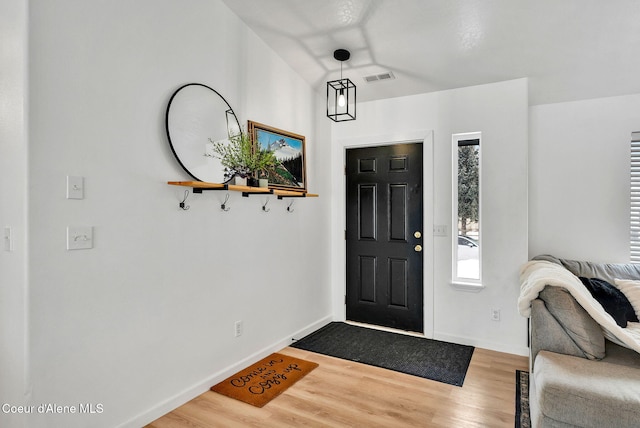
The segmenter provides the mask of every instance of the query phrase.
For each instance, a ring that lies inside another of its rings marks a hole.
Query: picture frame
[[[269,188],[303,192],[305,194],[307,190],[306,171],[306,146],[305,137],[297,134],[249,120],[247,129],[251,136],[254,150],[263,150],[268,149],[273,151],[280,162],[280,166],[268,172],[267,177],[269,181]]]

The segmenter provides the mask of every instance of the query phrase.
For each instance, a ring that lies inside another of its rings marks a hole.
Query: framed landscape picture
[[[252,138],[254,150],[268,150],[272,151],[279,162],[278,166],[268,172],[269,187],[272,188],[305,192],[307,187],[306,179],[305,138],[306,137],[248,120],[248,130]]]

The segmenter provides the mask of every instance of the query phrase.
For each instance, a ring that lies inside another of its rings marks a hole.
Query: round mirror
[[[222,183],[226,180],[223,167],[219,159],[213,156],[213,142],[220,141],[228,141],[229,137],[240,133],[240,127],[237,117],[228,103],[217,91],[203,84],[195,83],[189,83],[176,90],[168,103],[166,114],[166,131],[171,148],[177,160],[187,173],[196,180],[215,183]]]

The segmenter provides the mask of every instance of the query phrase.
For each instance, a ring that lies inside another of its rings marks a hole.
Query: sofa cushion
[[[623,428],[628,427],[637,427],[640,420],[640,369],[599,361],[592,361],[541,350],[536,358],[533,376],[535,384],[535,397],[531,398],[537,401],[536,410],[541,413],[543,418],[559,422],[557,425],[565,424],[583,427],[598,427],[614,426]]]
[[[610,341],[605,341],[606,351],[606,357],[602,361],[609,363],[626,366],[640,370],[640,354],[631,349],[618,345]]]
[[[578,261],[558,258],[551,255],[544,254],[533,257],[533,260],[542,260],[547,261],[561,265],[578,277],[599,278],[613,284],[616,278],[623,279],[633,279],[640,280],[640,264],[633,264],[599,263],[584,261]]]
[[[605,355],[605,342],[603,333],[601,328],[598,324],[573,297],[566,289],[552,286],[546,286],[539,295],[539,298],[544,301],[546,309],[555,319],[560,325],[564,331],[581,351],[585,355],[579,355],[591,359],[602,359]],[[536,326],[543,328],[542,334],[549,335],[553,330],[548,328],[548,326]],[[577,355],[576,353],[565,350],[564,353],[573,355]],[[545,343],[554,342],[549,338],[545,338]],[[559,337],[556,342],[562,342]]]
[[[636,280],[625,280],[615,278],[615,286],[626,296],[633,308],[635,312],[637,317],[640,318],[640,281]]]
[[[567,269],[575,275],[579,277],[598,278],[613,284],[616,278],[625,279],[640,279],[640,264],[629,264],[598,263],[583,261],[578,261],[563,259],[559,259],[560,263]]]
[[[591,294],[602,306],[606,312],[610,314],[618,325],[623,328],[627,327],[627,321],[638,322],[638,319],[632,306],[623,293],[614,286],[606,281],[598,278],[591,278],[579,277],[580,281],[584,284]]]

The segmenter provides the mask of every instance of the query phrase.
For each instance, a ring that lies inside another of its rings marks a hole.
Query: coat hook
[[[226,207],[228,206],[226,205],[229,198],[229,193],[227,193],[224,201],[221,205],[221,210],[226,212],[230,210],[230,207]]]
[[[291,201],[287,207],[287,209],[286,207],[287,212],[292,213],[295,211],[292,207],[294,203],[294,200],[291,200]]]
[[[269,200],[268,198],[262,207],[262,211],[265,212],[269,212],[270,210],[270,208],[267,208],[267,207]]]
[[[189,195],[189,191],[185,189],[184,198],[179,204],[179,207],[185,211],[190,209],[190,206],[185,204],[186,201]]]

